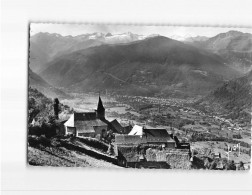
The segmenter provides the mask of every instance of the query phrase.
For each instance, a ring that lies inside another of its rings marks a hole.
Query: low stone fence
[[[163,162],[167,162],[171,169],[190,169],[190,157],[189,150],[185,149],[186,150],[180,149],[169,149],[160,151],[160,150],[150,148],[146,150],[146,160],[148,161]]]

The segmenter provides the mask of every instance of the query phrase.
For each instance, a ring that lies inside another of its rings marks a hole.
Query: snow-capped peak
[[[90,35],[89,35],[88,39],[95,39],[101,41],[105,43],[112,44],[123,43],[127,43],[135,41],[142,40],[146,38],[157,36],[158,35],[151,35],[145,36],[147,35],[141,35],[135,34],[131,32],[124,32],[126,33],[117,34],[105,33],[107,34],[99,33],[94,33]]]
[[[79,34],[81,35],[73,36],[65,36],[68,38],[72,38],[79,41],[93,40],[97,40],[97,41],[109,44],[113,44],[128,43],[135,41],[142,40],[146,38],[154,37],[159,35],[154,34],[148,35],[141,35],[135,34],[131,32],[127,32],[118,34],[113,34],[109,32],[108,33],[94,32],[96,33]],[[54,34],[54,36],[59,38],[61,35]]]

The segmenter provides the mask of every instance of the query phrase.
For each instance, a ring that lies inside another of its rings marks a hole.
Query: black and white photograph
[[[252,107],[252,0],[119,0],[0,0],[1,17],[0,66],[0,152],[0,194],[7,195],[98,195],[132,195],[136,194],[151,195],[171,194],[176,195],[231,195],[252,195],[251,141]]]
[[[234,171],[246,171],[250,170],[251,156],[252,56],[252,28],[212,27],[133,25],[89,24],[54,23],[42,23],[30,22],[29,27],[28,69],[27,126],[27,163],[31,166],[100,168],[123,169],[168,169]]]

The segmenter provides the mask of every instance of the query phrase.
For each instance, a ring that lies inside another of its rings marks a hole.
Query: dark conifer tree
[[[59,107],[59,102],[58,98],[55,98],[54,101],[54,113],[55,119],[58,119]]]

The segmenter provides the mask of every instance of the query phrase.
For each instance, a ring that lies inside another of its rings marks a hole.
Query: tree
[[[54,101],[54,106],[53,104],[54,108],[54,113],[55,119],[58,119],[59,107],[59,102],[58,98],[55,98]]]

